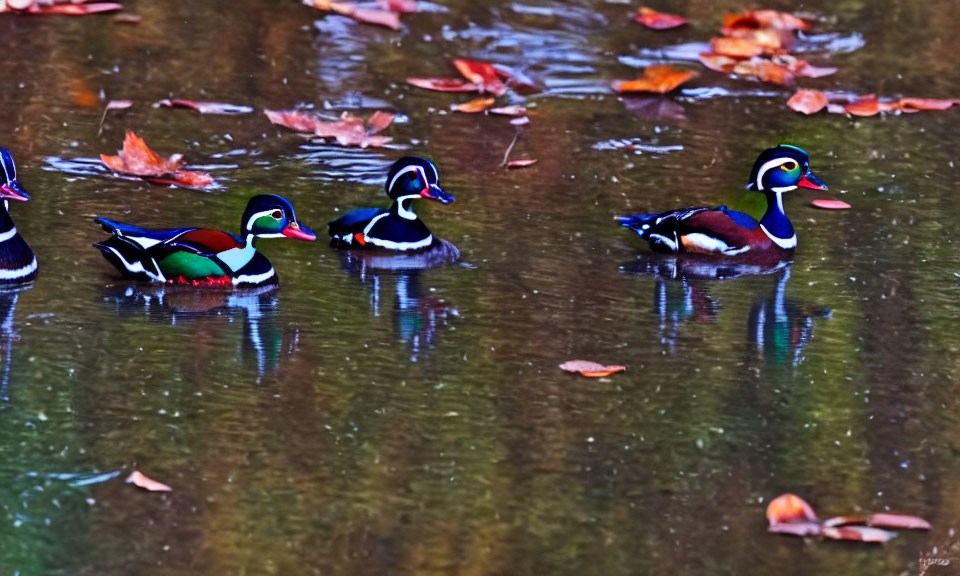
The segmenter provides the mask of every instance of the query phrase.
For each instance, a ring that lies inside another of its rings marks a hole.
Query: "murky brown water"
[[[0,121],[33,201],[13,207],[14,219],[40,259],[41,275],[32,289],[1,295],[4,388],[0,416],[0,571],[6,574],[916,574],[921,553],[955,544],[960,515],[958,417],[960,261],[952,245],[960,226],[956,145],[960,111],[857,120],[831,115],[804,118],[785,109],[788,91],[703,71],[689,88],[721,87],[734,93],[706,98],[698,91],[645,104],[609,95],[608,81],[631,78],[662,47],[710,38],[726,11],[754,7],[737,2],[666,2],[656,7],[687,15],[694,24],[677,32],[653,33],[628,20],[635,6],[597,1],[437,2],[391,33],[285,1],[129,2],[127,10],[143,16],[140,26],[117,25],[108,16],[0,18]],[[93,214],[149,225],[233,228],[250,194],[273,191],[292,200],[302,221],[318,230],[346,209],[384,203],[380,175],[405,151],[432,157],[456,203],[418,207],[435,232],[461,248],[461,265],[393,273],[347,260],[321,243],[263,242],[283,281],[279,291],[220,298],[190,291],[148,290],[121,282],[90,244],[102,237]],[[743,185],[758,151],[783,141],[808,149],[814,169],[854,210],[833,214],[808,208],[809,193],[796,192],[786,202],[801,242],[789,271],[717,282],[671,280],[667,263],[636,259],[641,243],[611,219],[617,214],[724,201]],[[805,55],[816,63],[840,66],[839,74],[803,85],[885,95],[960,97],[956,2],[808,2],[833,51]],[[455,56],[495,60],[541,78],[547,89],[525,101],[534,111],[512,154],[541,160],[532,168],[507,173],[497,167],[515,131],[504,118],[444,113],[461,96],[423,91],[403,84],[406,76],[453,76]],[[812,542],[766,534],[764,503],[785,490],[802,494],[824,515],[889,510],[923,515],[935,525],[931,533],[903,533],[886,547]],[[125,129],[134,129],[161,153],[184,152],[192,165],[213,165],[224,190],[206,193],[66,173],[52,159],[90,158],[119,149]],[[409,120],[390,129],[395,148],[346,151],[270,126],[259,110],[300,104],[331,110],[390,108]],[[213,116],[149,107],[167,96],[256,106],[251,116]],[[135,467],[175,488],[165,497],[86,476]],[[628,372],[600,382],[569,376],[555,366],[574,357],[626,364]],[[102,105],[82,107],[74,93],[137,101],[131,110],[111,112],[97,138]],[[661,149],[640,154],[622,147],[625,140]]]

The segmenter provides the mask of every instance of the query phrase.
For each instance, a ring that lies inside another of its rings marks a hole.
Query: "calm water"
[[[689,88],[723,88],[733,93],[708,98],[695,91],[665,99],[624,101],[606,91],[609,80],[632,78],[659,48],[711,37],[726,11],[754,7],[735,1],[658,3],[693,20],[686,30],[654,34],[628,19],[636,6],[597,0],[436,1],[394,33],[321,13],[291,1],[127,2],[128,11],[143,15],[139,27],[112,23],[111,16],[0,18],[0,122],[32,201],[14,206],[12,215],[41,260],[41,276],[29,290],[0,294],[2,377],[0,418],[0,572],[6,574],[917,574],[920,554],[957,544],[960,524],[960,355],[960,260],[952,244],[960,229],[956,144],[960,111],[855,120],[840,116],[799,117],[783,105],[791,92],[702,70]],[[327,221],[354,207],[382,204],[381,176],[391,161],[407,151],[433,157],[456,204],[418,206],[431,228],[463,251],[459,265],[397,271],[343,258],[321,242],[263,241],[282,279],[281,290],[230,295],[134,286],[120,280],[90,244],[102,238],[94,214],[147,225],[234,228],[250,194],[274,191],[292,200],[302,221],[322,233]],[[795,192],[786,202],[801,242],[791,267],[771,274],[714,281],[672,279],[670,262],[636,257],[646,249],[611,218],[634,211],[729,201],[743,185],[758,150],[781,142],[803,145],[830,193]],[[807,2],[802,8],[822,18],[811,61],[841,67],[836,76],[802,82],[806,87],[929,97],[960,97],[956,1]],[[497,60],[539,78],[546,90],[525,100],[533,112],[511,156],[541,160],[529,170],[507,172],[497,167],[515,131],[504,118],[445,113],[462,96],[421,91],[403,84],[406,76],[454,76],[453,57]],[[885,547],[804,541],[765,533],[764,504],[785,490],[804,495],[822,515],[889,510],[923,515],[935,525],[931,533],[904,533]],[[51,158],[88,158],[119,149],[125,129],[134,129],[161,153],[183,152],[192,165],[213,165],[224,189],[206,193],[63,172]],[[352,151],[309,141],[271,125],[258,110],[301,104],[328,110],[390,108],[409,120],[389,129],[395,148]],[[256,106],[247,116],[207,116],[149,106],[167,96]],[[628,365],[628,372],[605,380],[580,379],[558,371],[557,364],[576,357]],[[169,496],[138,491],[120,481],[134,467],[175,488]],[[84,93],[137,101],[133,109],[110,113],[98,138],[102,103],[83,106]],[[823,195],[847,200],[854,209],[840,213],[815,211],[806,202]],[[638,154],[623,142],[667,148]],[[774,0],[767,7],[794,10],[797,4]],[[102,482],[96,475],[120,470],[121,478]]]

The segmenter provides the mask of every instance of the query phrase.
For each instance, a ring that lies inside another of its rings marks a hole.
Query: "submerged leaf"
[[[663,30],[676,28],[684,25],[688,22],[680,16],[666,13],[662,13],[647,7],[640,7],[635,21],[636,21],[652,29]]]
[[[618,372],[624,371],[627,367],[618,365],[611,365],[609,366],[590,361],[578,360],[572,360],[559,365],[562,370],[570,372],[579,373],[584,376],[594,378],[605,377]]]
[[[311,114],[306,114],[294,111],[276,111],[267,109],[263,111],[272,123],[283,126],[301,132],[311,132],[319,137],[328,138],[333,138],[342,146],[376,147],[391,142],[390,138],[374,135],[390,125],[394,118],[393,114],[378,111],[373,114],[369,120],[369,126],[365,126],[363,119],[352,115],[348,112],[344,112],[339,120],[333,121],[325,121]]]
[[[824,93],[816,90],[805,90],[797,91],[787,102],[788,107],[795,111],[808,115],[816,113],[822,110],[828,103],[828,98]]]
[[[156,481],[149,478],[140,472],[135,470],[130,475],[126,480],[126,483],[131,483],[138,487],[154,492],[168,492],[172,491],[172,487]]]
[[[642,78],[631,81],[613,81],[612,88],[618,92],[643,92],[666,93],[671,91],[695,76],[697,72],[680,70],[668,65],[655,65],[645,68]]]

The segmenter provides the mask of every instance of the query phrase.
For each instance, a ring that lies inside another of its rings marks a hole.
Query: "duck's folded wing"
[[[226,232],[206,229],[193,229],[179,235],[166,242],[166,247],[184,249],[204,255],[211,256],[232,249],[242,247],[242,243],[234,236]]]
[[[329,223],[329,235],[332,237],[338,237],[351,235],[362,232],[371,219],[387,211],[388,210],[377,208],[367,208],[352,211],[339,218],[334,220]]]
[[[687,252],[709,253],[720,252],[730,255],[747,250],[755,237],[758,224],[753,218],[746,214],[723,207],[693,211],[683,217],[677,219],[674,225],[674,231],[679,242]]]
[[[183,234],[191,232],[196,229],[190,228],[163,230],[154,230],[142,228],[114,221],[102,217],[95,219],[106,232],[110,232],[115,236],[123,239],[143,249],[148,249],[158,244],[168,242]]]

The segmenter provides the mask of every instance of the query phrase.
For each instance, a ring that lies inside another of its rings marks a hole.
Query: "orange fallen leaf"
[[[169,486],[151,479],[135,469],[126,480],[126,483],[131,483],[138,487],[154,492],[171,492],[172,488]]]
[[[501,79],[497,71],[492,64],[481,61],[466,59],[455,59],[453,62],[458,71],[470,82],[476,85],[481,92],[488,92],[496,96],[501,96],[507,91],[507,87]]]
[[[931,527],[930,523],[924,519],[916,516],[885,513],[876,513],[867,518],[867,524],[873,527],[929,530]]]
[[[407,83],[425,89],[444,92],[474,92],[480,90],[476,84],[467,82],[463,80],[455,78],[406,78]]]
[[[855,541],[873,543],[883,543],[888,541],[895,537],[897,533],[875,528],[864,526],[850,526],[834,527],[824,526],[821,531],[821,535],[827,538],[836,540]]]
[[[700,53],[698,56],[699,61],[707,68],[711,70],[728,74],[732,72],[733,68],[737,64],[737,60],[726,55],[713,53]]]
[[[788,493],[779,496],[770,502],[766,510],[766,516],[770,525],[785,524],[804,521],[817,522],[817,517],[812,508],[808,503],[798,496]]]
[[[195,101],[175,99],[165,99],[157,102],[155,106],[168,107],[168,108],[181,107],[193,109],[203,114],[225,114],[229,115],[250,113],[255,110],[251,107],[224,103],[214,102]]]
[[[71,86],[69,93],[73,102],[79,106],[87,108],[93,108],[98,106],[99,102],[98,96],[89,89],[84,81],[80,78],[73,78],[71,81]]]
[[[644,69],[643,76],[636,80],[630,81],[613,81],[612,88],[618,92],[644,92],[665,93],[669,92],[695,76],[697,72],[680,70],[668,65],[654,65]]]
[[[505,167],[508,169],[517,169],[527,167],[537,163],[539,161],[536,159],[521,159],[517,160],[513,160],[506,163]],[[618,366],[613,368],[619,368]]]
[[[825,94],[821,91],[804,89],[797,92],[789,99],[787,103],[788,107],[795,111],[808,115],[816,113],[820,111],[827,106],[829,100]]]
[[[726,37],[735,38],[747,41],[762,48],[768,53],[775,53],[783,51],[789,51],[795,43],[795,37],[790,33],[785,31],[767,28],[751,28],[735,27],[733,28],[722,28],[721,33]]]
[[[786,63],[789,69],[799,77],[818,78],[835,74],[839,69],[835,67],[822,67],[814,66],[803,60],[796,60]]]
[[[378,3],[383,9],[403,14],[417,13],[419,10],[416,0],[379,0]]]
[[[101,161],[109,168],[115,172],[140,176],[160,176],[173,173],[177,171],[182,162],[182,155],[178,154],[173,155],[168,159],[164,159],[148,148],[143,139],[129,129],[126,133],[122,149],[117,156],[100,155]]]
[[[399,29],[400,25],[398,13],[390,10],[381,10],[370,8],[361,7],[352,2],[338,2],[327,0],[304,0],[304,4],[310,5],[318,9],[326,11],[331,11],[341,15],[351,17],[360,22],[383,26],[395,30]]]
[[[711,39],[710,44],[712,52],[716,54],[720,54],[734,58],[750,58],[761,55],[765,52],[765,48],[745,38],[721,37],[716,37]]]
[[[823,199],[814,199],[811,203],[811,205],[817,208],[831,210],[841,210],[850,209],[851,205],[845,202],[839,200]]]
[[[479,98],[460,104],[452,104],[450,108],[453,111],[457,111],[467,113],[477,113],[482,112],[492,107],[495,103],[495,98]]]
[[[873,116],[882,112],[897,111],[900,107],[898,102],[879,102],[874,94],[863,96],[856,100],[848,103],[844,105],[845,112],[854,116],[865,117]]]
[[[680,16],[666,13],[662,13],[647,7],[640,7],[635,21],[636,21],[652,29],[663,30],[676,28],[684,25],[688,22]]]
[[[161,178],[147,177],[146,179],[152,183],[164,185],[177,185],[189,188],[202,189],[214,184],[215,180],[209,174],[200,172],[182,170],[178,170],[172,174],[170,178]]]
[[[749,60],[740,61],[735,64],[732,69],[732,73],[740,76],[753,77],[761,81],[781,85],[792,85],[794,82],[794,74],[788,67],[780,65],[768,59],[758,57],[754,57]]]
[[[559,365],[562,370],[570,372],[579,373],[584,376],[594,378],[605,377],[618,372],[624,371],[626,366],[612,365],[608,366],[590,361],[576,360],[572,360]]]

